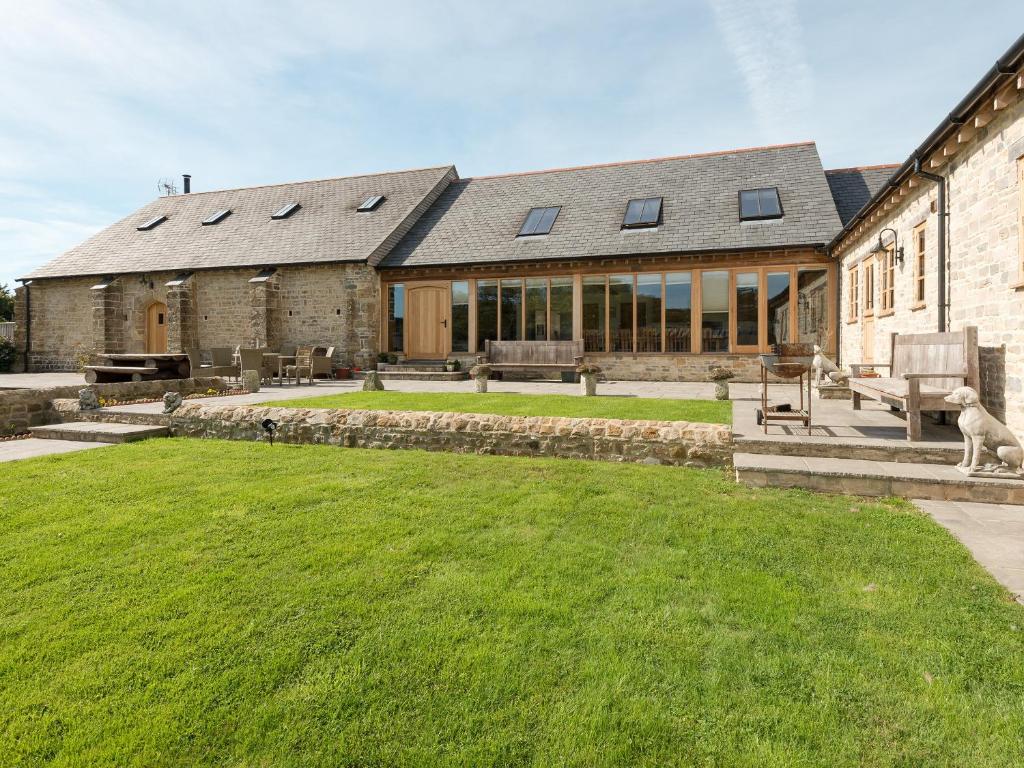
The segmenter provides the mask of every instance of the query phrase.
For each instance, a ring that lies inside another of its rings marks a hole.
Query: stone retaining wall
[[[62,420],[61,412],[54,406],[54,401],[65,399],[78,400],[78,391],[89,386],[84,383],[78,385],[33,389],[7,390],[0,391],[0,435],[8,435],[22,432],[33,426],[55,423]],[[161,397],[168,391],[177,391],[185,395],[210,390],[225,391],[231,387],[221,378],[204,377],[191,379],[112,383],[91,385],[99,397],[107,399],[125,399]]]
[[[732,449],[731,429],[725,425],[681,422],[532,417],[426,412],[306,409],[241,406],[216,406],[188,401],[173,414],[170,424],[172,435],[250,441],[266,439],[260,422],[269,417],[279,423],[276,441],[297,444],[326,444],[347,447],[426,450],[484,454],[554,457],[702,467],[731,465]]]

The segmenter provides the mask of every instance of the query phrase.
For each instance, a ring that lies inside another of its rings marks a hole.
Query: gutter
[[[938,184],[937,199],[938,230],[937,245],[938,262],[937,277],[937,289],[938,299],[937,312],[938,320],[937,329],[940,334],[947,330],[947,312],[948,308],[947,283],[948,260],[947,243],[948,216],[947,187],[946,178],[940,175],[925,171],[921,167],[920,160],[916,160],[914,167],[914,174]]]
[[[1007,77],[1015,76],[1024,61],[1024,35],[1021,35],[932,132],[925,140],[895,172],[884,185],[839,232],[828,245],[827,250],[830,255],[837,245],[853,228],[864,220],[869,212],[882,200],[901,185],[907,176],[916,173],[915,169],[959,128],[976,108],[984,95],[1001,85]]]

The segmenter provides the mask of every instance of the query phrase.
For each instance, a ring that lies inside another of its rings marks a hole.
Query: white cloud
[[[804,124],[813,107],[814,80],[806,58],[802,28],[797,11],[796,0],[710,0],[717,25],[745,83],[759,128],[768,141],[776,141],[778,136],[791,136],[795,125]]]

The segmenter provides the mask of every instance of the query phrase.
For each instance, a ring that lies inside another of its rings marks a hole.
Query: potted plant
[[[728,380],[736,376],[734,372],[726,368],[719,366],[711,368],[710,374],[710,378],[715,384],[715,398],[718,400],[728,400],[730,396]]]
[[[593,364],[584,363],[577,367],[576,372],[580,376],[581,388],[581,395],[586,396],[592,396],[596,395],[597,377],[601,372],[601,368]]]
[[[461,364],[460,360],[456,359],[449,359],[445,361],[445,370],[448,372],[456,372],[461,370]]]
[[[347,367],[336,367],[335,370],[335,378],[338,380],[343,380],[351,378],[351,369]]]
[[[488,380],[491,373],[491,369],[489,365],[485,364],[477,364],[470,370],[470,374],[475,382],[475,389],[477,393],[487,393]]]
[[[388,353],[386,362],[390,365],[394,365],[398,363],[398,355],[394,353]]]

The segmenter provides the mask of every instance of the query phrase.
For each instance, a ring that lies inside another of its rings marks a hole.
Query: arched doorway
[[[155,354],[167,352],[167,305],[161,302],[154,302],[148,306],[146,314],[146,329],[145,338],[146,352]]]

